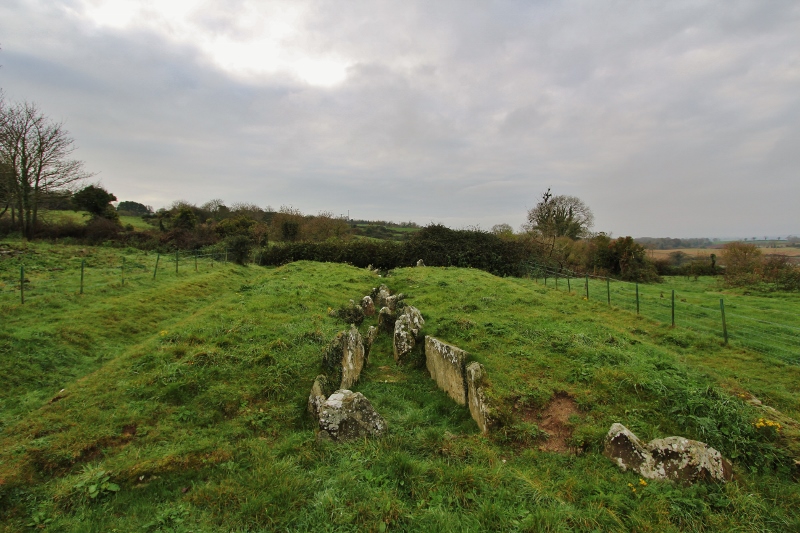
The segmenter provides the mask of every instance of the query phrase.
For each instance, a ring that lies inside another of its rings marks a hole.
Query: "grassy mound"
[[[300,262],[273,269],[225,266],[214,271],[6,310],[0,328],[0,364],[4,367],[0,409],[0,532],[42,526],[64,531],[391,531],[395,530],[626,531],[790,530],[800,528],[800,493],[792,477],[798,412],[798,368],[728,347],[695,333],[668,327],[521,279],[498,278],[477,270],[427,267],[395,270],[388,279],[345,265]],[[426,318],[425,332],[462,347],[487,367],[490,395],[504,426],[488,438],[480,435],[468,412],[439,391],[420,363],[395,366],[389,336],[379,336],[357,390],[365,395],[390,424],[386,438],[342,444],[317,441],[305,409],[311,382],[319,371],[324,347],[346,325],[327,314],[383,282],[406,297]],[[623,473],[599,453],[605,433],[613,422],[622,422],[644,439],[680,435],[708,442],[733,460],[737,479],[730,484],[687,487],[641,481],[635,474]],[[744,401],[754,395],[785,414],[766,412]],[[756,422],[764,417],[782,423],[782,430]]]

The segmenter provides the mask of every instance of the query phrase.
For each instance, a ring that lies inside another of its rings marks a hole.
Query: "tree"
[[[546,237],[568,237],[574,240],[588,236],[589,231],[593,224],[593,214],[587,205],[577,197],[563,195],[553,196],[548,189],[543,195],[539,203],[528,212],[528,225],[529,229],[537,232]]]
[[[0,161],[10,172],[11,176],[7,185],[10,189],[10,203],[17,212],[17,219],[12,221],[28,240],[32,238],[38,223],[39,211],[47,194],[69,189],[81,180],[91,175],[83,170],[83,162],[69,158],[74,150],[74,142],[61,123],[53,122],[39,111],[35,104],[27,102],[8,106],[0,102]]]
[[[72,197],[72,201],[76,209],[81,209],[90,213],[92,219],[103,218],[113,220],[118,220],[118,213],[111,203],[117,200],[116,196],[99,186],[90,185],[75,193]]]
[[[133,201],[123,201],[118,204],[117,209],[118,213],[128,214],[130,215],[137,216],[150,215],[153,211],[152,207]]]

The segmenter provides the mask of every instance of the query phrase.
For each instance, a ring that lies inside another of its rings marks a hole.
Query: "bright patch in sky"
[[[195,0],[174,0],[155,2],[144,0],[83,0],[80,9],[72,12],[98,26],[120,30],[131,28],[144,28],[162,35],[168,39],[195,46],[218,67],[238,77],[256,81],[279,74],[288,74],[316,86],[332,86],[345,81],[348,62],[332,54],[320,54],[310,49],[303,39],[303,10],[292,3],[281,5],[274,3],[246,2],[238,6],[235,13]]]

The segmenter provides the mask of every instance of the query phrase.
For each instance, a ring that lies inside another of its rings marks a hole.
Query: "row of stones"
[[[315,378],[308,402],[308,412],[319,421],[319,437],[343,440],[369,435],[374,436],[382,434],[387,424],[362,394],[353,392],[349,389],[358,382],[361,372],[368,362],[372,345],[380,330],[393,332],[393,355],[397,364],[403,364],[409,355],[423,339],[422,331],[425,321],[418,309],[403,302],[404,295],[391,295],[387,286],[381,285],[357,305],[351,300],[349,309],[344,312],[346,317],[357,321],[360,316],[374,316],[376,304],[381,308],[378,314],[378,327],[370,326],[364,338],[353,323],[348,331],[340,332],[326,349],[322,359],[325,372]],[[483,366],[476,362],[466,365],[468,354],[460,349],[429,336],[424,337],[426,364],[432,379],[460,405],[468,405],[472,416],[483,433],[488,432],[490,425],[489,411],[485,391],[485,372]]]
[[[387,422],[375,410],[367,398],[360,393],[349,390],[359,380],[361,371],[368,362],[370,350],[380,330],[393,331],[394,360],[400,365],[421,339],[421,331],[425,321],[417,308],[402,303],[403,295],[390,295],[388,288],[383,285],[364,297],[358,306],[365,316],[374,316],[376,301],[380,307],[378,327],[370,326],[364,339],[355,325],[337,335],[324,353],[323,366],[332,379],[323,373],[314,380],[307,409],[319,422],[318,439],[348,440],[365,436],[380,436],[387,430]],[[648,479],[662,479],[691,483],[701,480],[728,482],[732,477],[731,465],[718,451],[704,443],[679,437],[657,439],[645,444],[621,424],[613,424],[607,436],[604,454],[623,470],[631,470]],[[492,422],[485,392],[486,374],[483,366],[475,361],[467,363],[469,354],[462,349],[426,335],[424,349],[427,369],[439,387],[460,405],[468,405],[471,415],[483,433],[488,433]],[[330,393],[335,383],[338,389]]]

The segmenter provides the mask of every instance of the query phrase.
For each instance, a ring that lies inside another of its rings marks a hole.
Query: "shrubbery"
[[[275,245],[264,252],[261,258],[261,265],[278,265],[299,260],[348,263],[362,268],[371,265],[376,268],[385,269],[415,265],[420,258],[428,266],[452,266],[477,268],[500,276],[513,275],[523,275],[525,271],[524,265],[535,251],[530,242],[523,240],[504,240],[488,232],[469,230],[453,230],[440,225],[431,225],[416,233],[406,242],[356,240],[350,241],[340,241],[330,240],[318,243],[300,242]]]

